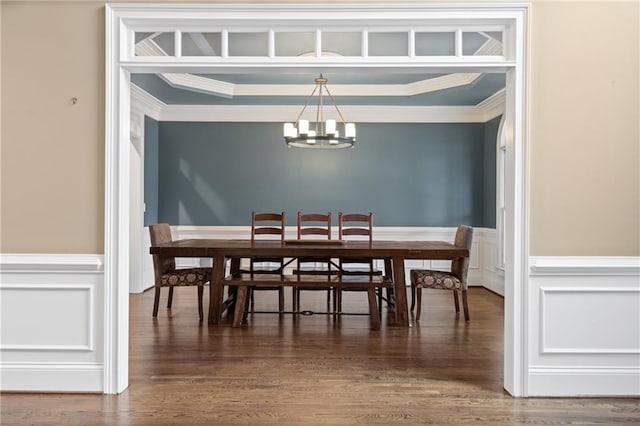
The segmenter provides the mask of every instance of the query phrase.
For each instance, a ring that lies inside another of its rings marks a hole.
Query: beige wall
[[[638,2],[603,2],[541,2],[534,4],[532,17],[531,134],[530,159],[531,169],[530,246],[532,255],[640,255],[640,133],[639,40],[640,10]]]
[[[104,195],[104,30],[104,5],[100,3],[66,3],[2,2],[2,125],[1,202],[2,215],[0,251],[12,253],[103,253]],[[75,106],[70,100],[75,97],[79,100]]]
[[[639,50],[639,8],[637,2],[539,2],[532,6],[532,41],[530,179],[531,255],[640,255]],[[104,201],[104,2],[19,2],[3,1],[1,6],[1,148],[0,253],[103,253]],[[76,105],[70,104],[73,97],[79,98]]]

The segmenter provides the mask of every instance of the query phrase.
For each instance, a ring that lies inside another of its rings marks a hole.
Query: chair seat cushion
[[[189,268],[179,269],[166,273],[161,276],[160,283],[161,286],[180,286],[203,285],[211,279],[212,268],[208,267],[204,267],[200,268]]]
[[[463,288],[461,280],[451,273],[442,271],[430,270],[411,270],[410,275],[412,284],[418,287],[457,290],[467,290]]]

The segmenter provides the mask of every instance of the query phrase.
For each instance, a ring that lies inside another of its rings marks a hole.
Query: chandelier
[[[328,80],[321,75],[314,80],[316,85],[294,123],[284,123],[284,139],[288,147],[316,148],[327,149],[352,147],[356,140],[355,124],[346,122],[342,114],[337,106],[333,97],[326,86]],[[325,90],[341,121],[339,124],[333,119],[324,120],[323,99]],[[311,123],[307,120],[300,119],[310,103],[317,92],[317,107],[315,121]]]

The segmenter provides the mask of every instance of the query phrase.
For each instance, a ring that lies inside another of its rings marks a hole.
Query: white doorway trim
[[[441,72],[507,72],[505,127],[507,133],[506,198],[506,228],[504,355],[504,387],[513,396],[526,396],[527,313],[528,215],[528,98],[529,4],[509,4],[397,4],[321,5],[277,4],[266,5],[156,4],[112,4],[106,6],[106,16],[105,243],[104,393],[115,394],[124,391],[128,385],[130,190],[130,73],[188,72],[197,73],[211,71],[237,72],[248,69],[274,72],[291,68],[306,69],[328,68],[379,71],[392,69],[396,72],[436,69]],[[504,26],[504,57],[501,61],[463,56],[454,58],[374,57],[346,59],[304,57],[288,58],[235,58],[133,57],[133,31],[175,31],[177,41],[184,29],[208,28],[215,24],[223,33],[233,20],[253,29],[258,21],[271,32],[274,27],[300,27],[312,22],[314,26],[339,22],[342,28],[375,26],[393,29],[445,25],[472,29],[497,23]]]

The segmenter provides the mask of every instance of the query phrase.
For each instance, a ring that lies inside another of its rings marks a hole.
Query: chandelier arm
[[[332,102],[334,107],[338,113],[343,123],[346,123],[346,120],[345,120],[332,95],[327,87],[325,87],[326,90],[329,97]]]
[[[295,123],[299,123],[297,122],[299,121],[314,95],[317,89],[317,85],[313,90],[312,92],[307,99],[306,103],[305,104],[295,121]]]

